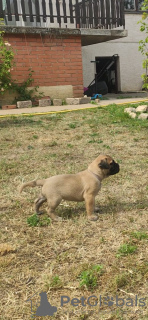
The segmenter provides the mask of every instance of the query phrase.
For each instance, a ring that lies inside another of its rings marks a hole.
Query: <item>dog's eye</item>
[[[109,169],[109,164],[107,163],[105,162],[107,161],[101,160],[102,161],[98,164],[101,169]]]

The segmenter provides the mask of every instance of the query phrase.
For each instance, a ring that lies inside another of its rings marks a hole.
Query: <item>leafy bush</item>
[[[14,60],[14,55],[13,51],[9,42],[4,40],[4,31],[1,31],[0,29],[0,93],[1,95],[5,93],[8,89],[11,89],[12,84],[11,73],[12,68],[13,70]],[[0,20],[0,24],[2,24],[2,20]]]

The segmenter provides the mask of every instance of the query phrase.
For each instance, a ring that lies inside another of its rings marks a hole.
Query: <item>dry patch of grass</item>
[[[136,320],[148,318],[147,282],[148,278],[148,256],[147,247],[148,241],[147,222],[148,185],[147,174],[148,169],[147,146],[147,136],[148,122],[129,118],[124,112],[124,107],[112,105],[107,108],[98,108],[90,110],[44,116],[14,117],[0,120],[0,151],[1,155],[0,164],[1,239],[0,250],[1,319],[29,319],[31,315],[30,301],[25,301],[37,293],[32,299],[33,311],[35,311],[40,301],[39,293],[45,290],[52,306],[56,306],[58,310],[51,319],[81,319]],[[97,203],[100,207],[101,213],[97,222],[87,222],[84,203],[64,202],[58,208],[58,214],[64,218],[64,222],[51,222],[46,213],[39,218],[35,216],[33,202],[39,192],[39,188],[27,189],[21,195],[17,192],[22,182],[38,178],[45,178],[52,175],[64,173],[73,173],[85,169],[90,162],[101,153],[111,154],[120,164],[121,170],[119,174],[109,178],[103,182],[101,191],[97,197]],[[60,296],[68,296],[71,300],[62,307]],[[74,306],[71,302],[74,298],[79,300],[78,306]],[[94,295],[89,301],[94,307],[79,298],[87,299]],[[100,306],[100,296],[103,298]]]

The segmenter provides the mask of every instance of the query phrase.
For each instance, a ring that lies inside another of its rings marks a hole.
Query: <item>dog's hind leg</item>
[[[44,213],[43,211],[39,211],[40,206],[45,202],[47,201],[46,196],[45,198],[42,194],[40,197],[35,200],[35,210],[38,215],[40,215]]]
[[[49,215],[52,220],[56,221],[60,221],[63,219],[55,214],[55,210],[60,203],[62,199],[61,198],[57,198],[55,199],[49,199],[48,202],[48,210],[47,210]]]

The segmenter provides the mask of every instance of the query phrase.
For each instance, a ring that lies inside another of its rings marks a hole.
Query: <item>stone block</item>
[[[130,112],[129,115],[131,118],[135,119],[136,117],[136,113],[134,112]]]
[[[42,107],[51,106],[51,99],[50,98],[46,99],[41,98],[43,99],[39,99],[39,107]]]
[[[39,100],[51,99],[50,98],[50,96],[45,96],[38,98],[38,97],[33,100],[33,106],[39,106]]]
[[[86,104],[91,102],[91,97],[84,97],[80,98],[80,104]]]
[[[18,101],[17,104],[17,108],[27,108],[32,107],[32,101],[30,100],[26,101]]]
[[[53,99],[53,105],[56,106],[61,106],[62,104],[62,99]]]
[[[130,108],[125,108],[124,111],[126,113],[136,112],[136,109],[135,108],[129,107]]]
[[[140,112],[145,113],[143,112],[148,112],[148,105],[141,105],[136,108],[136,112]]]
[[[80,104],[80,98],[66,98],[66,104],[69,105],[76,105]]]
[[[148,113],[141,113],[138,117],[138,119],[144,120],[148,119]]]

